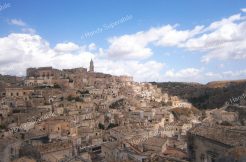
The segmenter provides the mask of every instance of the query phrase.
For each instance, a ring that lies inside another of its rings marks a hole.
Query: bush
[[[99,129],[105,130],[103,129],[105,128],[104,125],[101,123],[98,124]]]
[[[54,88],[61,88],[61,86],[56,83],[55,83],[53,87]]]
[[[69,101],[75,100],[74,99],[74,97],[70,95],[69,95],[67,99]]]
[[[0,125],[0,131],[1,129],[5,129],[7,128],[3,125]]]
[[[108,127],[108,129],[113,128],[118,126],[118,124],[110,123]]]
[[[79,93],[83,95],[84,94],[89,94],[89,91],[87,90],[83,90],[85,91],[78,91]]]
[[[77,96],[78,97],[76,97],[69,95],[67,99],[68,101],[72,101],[75,100],[77,102],[83,102],[84,100]]]
[[[221,125],[226,126],[232,126],[232,124],[231,123],[227,121],[223,121],[221,124]]]

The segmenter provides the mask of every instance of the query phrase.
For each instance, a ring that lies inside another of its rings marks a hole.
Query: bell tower
[[[94,72],[94,64],[92,58],[90,62],[89,72]]]

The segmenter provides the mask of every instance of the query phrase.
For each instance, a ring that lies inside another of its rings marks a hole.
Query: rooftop
[[[102,146],[107,148],[111,150],[112,150],[116,149],[119,145],[119,142],[115,141],[117,142],[110,142],[102,144]]]
[[[201,137],[216,141],[230,146],[246,146],[246,126],[225,126],[217,125],[201,124],[196,127],[192,128],[189,132],[194,135],[201,136]]]
[[[157,137],[152,137],[150,138],[149,138],[145,141],[142,143],[145,145],[153,145],[159,147],[161,147],[167,142],[167,138]]]

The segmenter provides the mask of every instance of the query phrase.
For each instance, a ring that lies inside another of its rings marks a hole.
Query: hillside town
[[[203,111],[199,110],[186,100],[171,95],[151,83],[143,82],[135,82],[131,76],[115,76],[94,71],[94,63],[92,59],[88,69],[82,67],[71,69],[57,69],[50,67],[26,68],[26,77],[21,77],[6,75],[0,75],[0,162],[189,162],[206,162],[242,160],[246,160],[246,134],[245,99],[239,104],[226,104],[221,108]],[[240,113],[231,109],[243,109]]]

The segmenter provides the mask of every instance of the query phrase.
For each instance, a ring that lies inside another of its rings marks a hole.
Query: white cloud
[[[110,44],[108,52],[109,56],[115,58],[134,59],[143,59],[147,58],[152,55],[152,51],[151,49],[146,47],[147,43],[148,45],[148,40],[145,40],[143,37],[143,33],[141,32],[138,33],[134,35],[124,35],[120,37],[116,37],[109,39]]]
[[[6,74],[25,75],[26,68],[31,67],[35,67],[52,66],[60,69],[67,68],[84,67],[88,67],[91,58],[93,58],[95,63],[95,67],[96,71],[118,75],[129,75],[134,76],[135,81],[152,81],[157,80],[161,77],[160,72],[165,64],[150,60],[146,62],[132,61],[115,61],[102,58],[99,57],[102,50],[94,51],[94,53],[89,52],[88,49],[93,46],[95,47],[95,44],[87,46],[80,46],[76,44],[71,42],[65,43],[59,43],[53,48],[51,48],[48,41],[44,40],[41,36],[37,35],[25,34],[19,34],[13,33],[5,37],[0,38],[0,74]]]
[[[203,27],[204,26],[196,26],[194,29],[190,30],[180,30],[180,31],[172,27],[168,26],[165,27],[167,28],[164,28],[160,31],[161,35],[160,39],[158,40],[156,44],[162,46],[178,46],[182,43],[189,39],[198,34],[202,31]]]
[[[203,52],[206,54],[202,56],[202,61],[204,62],[208,62],[212,60],[213,59],[225,60],[232,59],[245,59],[246,57],[246,33],[245,28],[246,30],[246,17],[239,15],[241,14],[237,14],[223,19],[222,20],[211,23],[209,26],[204,29],[204,33],[197,37],[194,37],[188,40],[183,44],[180,46],[189,50],[194,51],[198,51]]]
[[[150,48],[150,45],[161,46],[165,47],[172,46],[187,49],[191,51],[196,51],[204,53],[201,59],[202,62],[208,62],[214,59],[224,60],[233,59],[246,59],[246,17],[239,13],[222,19],[218,21],[213,22],[209,25],[207,27],[202,25],[196,26],[192,29],[188,30],[178,30],[176,26],[166,25],[161,27],[151,28],[149,30],[145,31],[138,32],[134,34],[120,36],[109,39],[110,45],[108,51],[110,58],[125,59],[145,59],[150,57],[153,53],[152,48]],[[243,12],[246,9],[242,9]]]
[[[23,28],[20,30],[24,33],[32,34],[36,34],[36,30],[32,28]]]
[[[245,70],[231,71],[226,71],[222,73],[224,77],[229,78],[239,78],[246,77],[246,68]]]
[[[246,75],[246,69],[245,69],[234,71],[229,70],[231,71],[214,72],[208,71],[208,72],[203,69],[190,68],[186,68],[178,71],[172,70],[167,70],[165,73],[165,78],[163,78],[167,81],[178,81],[199,82],[204,83],[217,80],[230,80],[245,79]]]
[[[22,26],[22,27],[26,26],[26,23],[20,19],[12,19],[8,21],[10,22],[9,23],[13,25]]]
[[[179,71],[170,70],[166,71],[165,76],[171,78],[175,78],[179,79],[183,78],[187,78],[198,77],[196,76],[200,75],[201,71],[200,69],[192,68],[186,68],[184,69],[183,69]]]
[[[71,52],[75,51],[79,49],[79,46],[76,44],[72,42],[67,42],[69,43],[58,43],[55,47],[54,49],[59,52]]]
[[[115,75],[127,75],[134,76],[134,80],[137,81],[156,81],[161,80],[162,76],[160,75],[162,70],[165,64],[154,61],[148,61],[144,63],[143,63],[136,61],[123,61],[103,60],[95,60],[95,67],[97,71],[100,71],[105,73],[109,73]]]
[[[143,31],[130,35],[125,35],[118,37],[114,37],[110,39],[109,40],[110,45],[108,50],[109,56],[114,58],[133,59],[145,59],[149,57],[153,54],[152,49],[148,46],[152,44],[156,45],[157,46],[173,46],[185,41],[189,38],[197,34],[201,31],[203,27],[202,26],[198,26],[196,27],[192,30],[178,31],[175,26],[167,25],[157,28],[152,28],[147,31]]]
[[[68,49],[64,48],[62,49],[69,51],[61,55],[54,49],[50,47],[49,43],[38,35],[20,34],[12,33],[6,37],[0,38],[0,51],[1,55],[0,56],[0,73],[3,73],[23,75],[25,74],[25,69],[29,67],[33,67],[52,66],[59,68],[64,68],[79,67],[87,65],[90,60],[95,55],[86,51],[81,50],[82,48],[79,49],[76,54],[72,54]]]
[[[207,72],[206,74],[205,72],[205,77],[209,77],[214,79],[218,79],[217,80],[222,78],[222,75],[217,73],[211,72]]]
[[[89,51],[93,51],[97,49],[95,48],[97,48],[95,43],[91,43],[90,45],[89,43],[88,49]]]
[[[0,74],[10,74],[25,75],[25,70],[29,67],[52,66],[59,69],[81,67],[88,67],[90,59],[93,58],[95,63],[95,67],[96,71],[113,74],[114,75],[132,75],[136,81],[196,81],[201,82],[213,80],[233,78],[241,78],[246,77],[246,70],[232,71],[227,71],[219,73],[207,72],[201,69],[193,68],[186,68],[179,70],[168,70],[164,73],[164,64],[156,61],[150,60],[144,62],[135,60],[115,60],[107,59],[104,57],[100,57],[101,53],[105,53],[100,48],[93,53],[89,52],[89,46],[80,46],[72,42],[64,43],[59,43],[53,48],[51,48],[48,42],[38,35],[12,33],[5,37],[0,38]]]
[[[241,10],[242,12],[246,12],[246,8],[242,8]]]
[[[226,66],[223,64],[219,64],[218,68],[219,67],[220,68],[224,68]]]
[[[22,33],[35,34],[36,34],[36,30],[28,26],[29,25],[22,20],[20,19],[10,19],[12,20],[8,20],[8,23],[12,25],[15,25],[21,27],[21,29]]]

